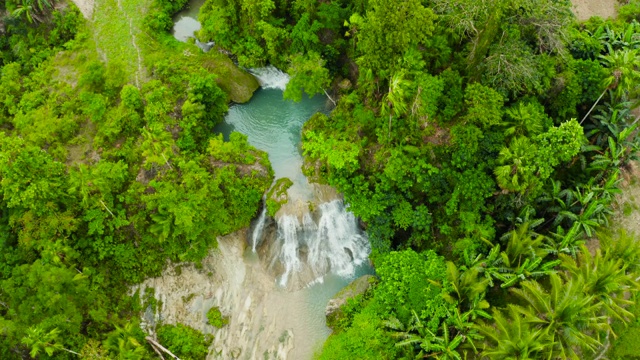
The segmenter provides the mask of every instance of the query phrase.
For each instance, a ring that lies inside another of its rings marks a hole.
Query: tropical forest
[[[640,360],[640,0],[1,0],[0,5],[0,359],[261,359],[268,360],[353,359]]]

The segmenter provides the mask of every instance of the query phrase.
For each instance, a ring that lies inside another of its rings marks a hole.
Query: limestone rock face
[[[354,298],[359,295],[366,293],[376,281],[376,277],[373,275],[365,275],[356,279],[332,298],[328,303],[325,310],[325,314],[327,321],[327,326],[333,328],[336,323],[343,315],[342,307],[346,304],[348,300]]]

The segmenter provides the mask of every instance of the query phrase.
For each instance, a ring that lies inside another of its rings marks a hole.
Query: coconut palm
[[[626,267],[621,259],[616,259],[612,257],[604,257],[599,249],[593,257],[585,246],[583,248],[577,259],[565,255],[561,255],[562,265],[567,271],[567,281],[579,280],[584,286],[584,293],[595,297],[595,301],[602,303],[603,309],[607,315],[615,317],[624,322],[634,317],[632,313],[624,309],[634,302],[624,298],[624,294],[633,290],[638,290],[638,285],[626,270]]]
[[[493,278],[502,281],[501,288],[507,288],[515,285],[520,281],[545,276],[555,272],[554,267],[560,263],[559,259],[550,261],[545,259],[550,252],[546,249],[544,237],[536,234],[530,230],[530,223],[523,223],[517,228],[506,234],[502,239],[508,241],[504,251],[500,251],[500,245],[494,245],[490,243],[493,247],[487,256],[479,256],[476,260],[474,266],[489,279],[489,285],[493,286]]]
[[[600,112],[592,117],[593,123],[584,126],[586,136],[592,144],[602,147],[607,145],[607,139],[610,137],[617,137],[618,135],[628,123],[631,118],[630,108],[631,104],[630,102],[619,102],[614,104],[606,104]]]
[[[603,254],[606,258],[619,259],[626,265],[628,271],[637,274],[640,269],[640,243],[635,235],[626,233],[626,231],[622,230],[614,236],[607,234],[599,234],[599,238]]]
[[[464,308],[469,309],[471,304],[478,298],[484,297],[483,296],[489,283],[489,279],[478,279],[479,273],[478,267],[473,267],[461,272],[453,262],[447,262],[447,267],[446,274],[448,282],[453,290],[451,293],[444,295],[446,300],[450,303],[458,304]]]
[[[557,231],[547,238],[547,243],[546,248],[551,254],[558,255],[562,253],[567,254],[572,256],[576,256],[585,242],[584,234],[578,226],[575,224],[568,230],[566,230],[560,226],[557,227]]]
[[[539,359],[549,356],[545,356],[553,351],[554,343],[551,337],[545,329],[536,328],[531,326],[515,308],[514,306],[510,305],[507,311],[508,317],[502,311],[493,311],[493,323],[480,323],[477,327],[481,335],[484,336],[484,347],[481,353],[482,357],[494,360]]]
[[[638,49],[628,49],[613,51],[609,46],[610,52],[606,55],[600,56],[602,64],[610,70],[610,75],[604,80],[603,84],[605,88],[599,97],[587,113],[580,122],[581,125],[601,100],[607,91],[611,91],[614,98],[618,100],[625,98],[632,99],[638,94],[634,93],[637,91],[636,85],[640,79],[640,71],[637,70],[640,66],[640,54]]]
[[[134,335],[136,327],[135,323],[127,323],[123,328],[116,326],[116,329],[110,333],[104,343],[105,348],[107,348],[112,356],[112,358],[125,360],[137,360],[146,358],[147,352]]]
[[[614,95],[619,99],[629,95],[636,88],[636,84],[640,78],[640,72],[637,70],[640,65],[640,54],[637,49],[623,49],[601,57],[602,62],[611,70],[610,74],[604,81],[604,85],[613,91]]]
[[[409,346],[419,353],[416,358],[432,357],[441,360],[463,360],[457,348],[466,340],[464,335],[457,333],[453,338],[446,323],[442,323],[442,335],[440,336],[432,331],[422,323],[416,313],[412,310],[413,316],[409,325],[406,328],[396,317],[384,323],[386,327],[392,331],[392,336],[401,339],[396,344],[397,347],[404,347]]]
[[[523,136],[531,136],[539,134],[543,129],[546,116],[544,113],[544,109],[539,103],[528,101],[529,102],[521,101],[512,107],[506,110],[506,116],[504,122],[503,121],[504,133],[507,138]]]
[[[524,318],[527,323],[534,328],[547,332],[552,343],[554,343],[553,352],[554,356],[564,359],[579,359],[583,351],[594,351],[601,345],[598,336],[598,332],[609,329],[608,318],[601,315],[602,304],[596,301],[594,295],[588,295],[583,292],[584,283],[578,278],[564,283],[556,273],[549,276],[550,287],[547,292],[540,283],[533,281],[526,281],[521,283],[521,288],[512,288],[511,291],[524,302],[525,306],[515,308]]]

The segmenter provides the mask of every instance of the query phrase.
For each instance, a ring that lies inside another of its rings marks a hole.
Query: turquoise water
[[[299,102],[294,102],[283,99],[283,91],[289,79],[287,75],[272,67],[250,70],[256,75],[262,86],[247,104],[238,104],[231,106],[223,122],[214,129],[218,133],[222,133],[228,141],[231,131],[237,131],[247,135],[251,145],[268,153],[276,179],[286,177],[294,182],[288,192],[290,199],[306,201],[313,199],[312,188],[301,170],[303,159],[301,153],[301,130],[304,123],[314,114],[318,112],[328,113],[331,109],[326,97],[318,96],[311,98],[305,97]],[[355,267],[355,272],[346,277],[330,272],[303,288],[293,292],[280,287],[274,294],[278,295],[278,305],[287,309],[287,316],[280,316],[279,325],[294,331],[294,347],[288,354],[290,359],[311,359],[314,351],[319,348],[332,331],[326,326],[325,309],[328,302],[333,296],[357,277],[374,272],[370,264],[366,261]],[[177,40],[185,41],[201,28],[196,16],[204,0],[191,0],[188,8],[175,16],[173,33]],[[259,261],[257,255],[248,247],[244,257],[245,261]],[[274,339],[266,339],[265,343],[271,343]]]
[[[289,197],[310,200],[312,196],[308,181],[301,171],[302,161],[300,146],[302,124],[317,112],[329,112],[330,108],[326,97],[305,98],[299,103],[283,100],[281,87],[287,82],[286,74],[280,73],[275,68],[254,70],[264,87],[273,87],[258,90],[247,104],[232,105],[224,122],[215,129],[227,138],[232,131],[237,131],[247,135],[250,143],[257,148],[267,152],[277,178],[288,177],[295,183],[289,190]],[[290,359],[311,359],[314,351],[318,349],[330,334],[331,330],[326,326],[325,309],[329,300],[352,281],[362,275],[375,273],[368,261],[367,261],[355,267],[355,273],[347,277],[330,272],[300,290],[289,292],[283,288],[279,288],[281,305],[290,308],[288,317],[282,321],[293,329],[296,347],[289,353]],[[244,258],[251,261],[258,261],[257,255],[248,247]]]
[[[275,173],[276,179],[286,177],[292,180],[294,184],[289,191],[290,196],[297,199],[310,200],[308,181],[302,173],[301,168],[303,161],[300,148],[302,124],[317,112],[329,112],[326,96],[318,96],[311,98],[305,97],[300,103],[284,100],[280,89],[259,89],[248,103],[235,105],[230,108],[224,122],[217,127],[216,131],[224,133],[226,140],[232,131],[237,131],[247,135],[250,144],[259,149],[267,152]]]

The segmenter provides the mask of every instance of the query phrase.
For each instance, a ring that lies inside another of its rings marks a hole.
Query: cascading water
[[[286,286],[290,275],[295,272],[299,272],[303,266],[298,254],[299,248],[299,237],[298,235],[302,228],[296,217],[292,216],[283,216],[278,222],[278,239],[281,243],[280,260],[285,269],[279,281],[280,286]]]
[[[264,226],[272,226],[264,218],[264,208],[256,222],[249,241],[256,252],[258,243],[270,248],[258,251],[267,267],[277,276],[277,284],[288,289],[299,289],[329,273],[352,279],[358,266],[366,263],[370,248],[365,234],[359,228],[356,218],[347,211],[337,195],[317,194],[318,187],[310,184],[300,169],[303,162],[298,146],[301,140],[301,128],[305,120],[318,111],[329,111],[325,97],[304,98],[300,104],[282,100],[282,93],[289,80],[289,75],[272,66],[248,70],[258,79],[262,88],[249,103],[255,107],[243,105],[231,107],[224,123],[218,129],[226,134],[235,130],[246,134],[251,144],[268,153],[276,178],[288,177],[293,183],[288,192],[289,201],[276,216],[276,231],[266,232]],[[315,204],[315,211],[309,211],[308,201]]]
[[[263,89],[276,89],[284,91],[290,79],[289,75],[276,68],[273,66],[268,66],[266,67],[249,69],[249,72],[253,74],[258,80],[260,84]]]
[[[266,221],[266,207],[263,207],[262,211],[255,224],[254,229],[251,236],[252,238],[252,250],[255,254],[256,250],[256,247],[262,238]]]
[[[331,202],[320,204],[320,210],[322,215],[319,221],[316,233],[308,244],[309,250],[307,261],[313,270],[316,276],[321,276],[330,271],[344,277],[353,277],[355,273],[355,268],[368,260],[368,256],[371,250],[368,239],[359,227],[358,222],[354,215],[347,211],[340,199]]]
[[[356,268],[367,261],[370,250],[369,242],[365,235],[360,229],[356,218],[345,209],[342,201],[337,199],[330,202],[320,204],[316,212],[318,220],[314,221],[311,213],[281,215],[277,221],[278,230],[277,237],[280,247],[280,251],[276,253],[276,259],[282,264],[284,271],[280,276],[278,281],[281,286],[286,287],[292,275],[302,270],[303,266],[308,267],[312,277],[303,280],[302,287],[311,281],[320,282],[323,276],[330,272],[349,279],[355,275]]]
[[[288,177],[293,183],[288,192],[290,200],[276,216],[275,222],[268,217],[264,207],[250,230],[219,239],[219,246],[204,263],[205,269],[171,271],[156,279],[149,279],[147,286],[157,289],[156,296],[163,301],[163,314],[169,323],[182,322],[207,333],[213,333],[215,338],[207,358],[268,359],[309,359],[330,333],[325,322],[325,308],[329,299],[356,277],[373,272],[368,263],[369,245],[354,216],[349,213],[333,189],[311,185],[301,171],[303,161],[299,148],[302,124],[315,113],[330,111],[325,96],[305,97],[298,103],[283,100],[282,96],[290,77],[276,68],[270,67],[249,70],[260,82],[262,89],[256,92],[248,104],[231,106],[224,122],[215,129],[227,138],[232,130],[244,133],[252,145],[268,153],[276,178]],[[189,0],[188,8],[175,16],[174,37],[186,43],[200,27],[197,18],[198,9],[206,0]],[[208,324],[205,315],[212,306],[218,306],[230,319],[228,326],[217,329]],[[244,238],[251,242],[251,252],[243,246]],[[205,50],[214,44],[196,44]],[[308,202],[314,203],[313,211],[309,210]]]

